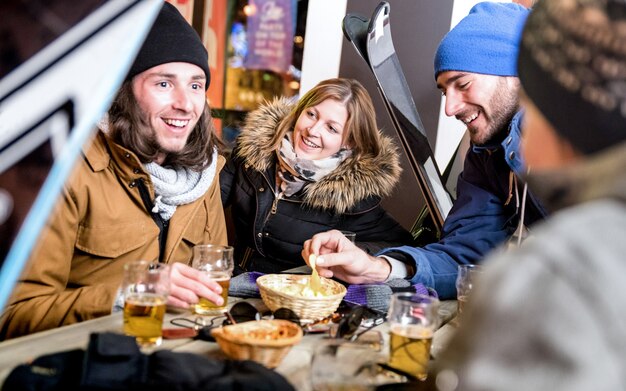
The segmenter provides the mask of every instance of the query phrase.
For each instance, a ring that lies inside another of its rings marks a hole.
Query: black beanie
[[[541,0],[536,5],[528,18],[524,29],[518,62],[519,77],[523,88],[528,96],[561,136],[566,139],[579,151],[586,154],[591,154],[626,140],[626,3],[622,0]]]
[[[206,75],[205,89],[208,89],[210,81],[210,73],[208,65],[208,53],[199,36],[179,12],[174,5],[165,2],[134,62],[127,76],[128,81],[138,74],[153,67],[170,62],[186,62],[200,67]]]

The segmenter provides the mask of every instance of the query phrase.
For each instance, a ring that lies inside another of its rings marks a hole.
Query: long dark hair
[[[132,91],[131,81],[125,81],[120,89],[109,110],[109,137],[118,144],[134,152],[143,164],[153,161],[161,151],[160,147],[154,133],[142,114],[137,101]],[[216,148],[221,151],[223,144],[215,132],[209,107],[206,102],[203,112],[191,133],[184,148],[178,152],[168,152],[162,166],[173,166],[186,167],[200,172],[211,164],[213,153]]]

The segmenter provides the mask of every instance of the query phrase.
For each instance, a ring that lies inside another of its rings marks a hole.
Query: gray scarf
[[[151,177],[152,182],[154,186],[156,196],[154,203],[153,213],[159,213],[164,220],[169,220],[173,215],[178,205],[188,204],[196,200],[204,195],[210,186],[216,174],[217,159],[218,155],[215,150],[212,157],[212,162],[208,168],[201,172],[191,170],[187,168],[169,168],[163,167],[153,162],[144,164],[144,167]]]
[[[300,191],[305,184],[309,182],[316,182],[337,168],[347,157],[351,156],[352,151],[348,149],[342,149],[333,155],[323,159],[315,160],[302,159],[297,157],[292,143],[292,132],[288,132],[282,142],[281,148],[277,151],[278,161],[278,175],[281,179],[280,190],[288,197]]]

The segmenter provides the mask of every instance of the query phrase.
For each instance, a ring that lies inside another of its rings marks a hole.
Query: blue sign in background
[[[280,73],[286,73],[289,69],[292,59],[294,28],[293,22],[294,12],[292,0],[251,0],[250,5],[254,6],[255,12],[248,16],[248,53],[243,66],[248,69],[259,69],[270,70]]]

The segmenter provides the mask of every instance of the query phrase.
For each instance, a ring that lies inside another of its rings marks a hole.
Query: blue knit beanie
[[[529,13],[528,9],[515,3],[481,2],[472,7],[469,14],[464,18],[449,32],[445,35],[438,47],[434,61],[435,80],[439,73],[447,71],[460,71],[501,76],[517,76],[517,57],[522,28]]]

